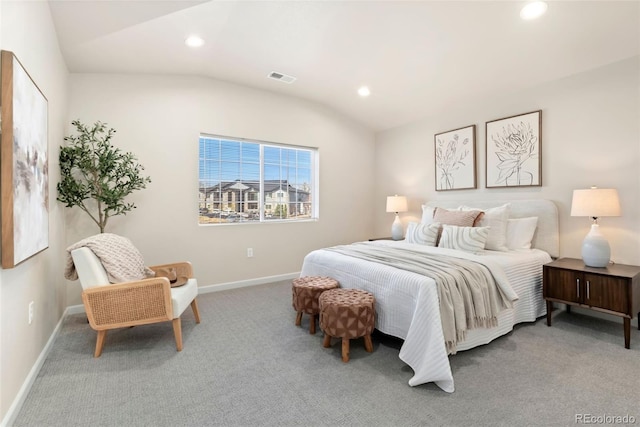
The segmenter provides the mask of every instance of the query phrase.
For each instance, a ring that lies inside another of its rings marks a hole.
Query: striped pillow
[[[439,234],[440,227],[440,223],[422,224],[424,223],[409,222],[404,240],[408,243],[413,243],[431,246],[436,246],[437,239]]]
[[[481,210],[467,210],[463,211],[453,210],[449,210],[437,207],[434,212],[433,219],[434,222],[439,222],[443,224],[465,227],[472,227],[483,213]]]
[[[444,225],[438,246],[443,248],[463,250],[473,252],[484,250],[490,227],[461,227],[449,225]]]

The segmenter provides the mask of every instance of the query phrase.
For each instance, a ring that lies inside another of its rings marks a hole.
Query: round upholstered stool
[[[330,347],[332,337],[342,337],[342,362],[349,362],[349,339],[364,337],[365,348],[368,353],[373,351],[371,336],[374,328],[375,318],[375,298],[371,293],[357,289],[334,289],[322,293],[319,298],[320,312],[320,326],[325,334],[323,344],[325,348]]]
[[[292,300],[293,308],[297,311],[296,326],[300,326],[303,313],[310,314],[310,334],[316,334],[316,322],[319,312],[319,306],[318,299],[321,294],[328,290],[338,288],[339,284],[337,280],[328,277],[312,276],[305,276],[293,280],[292,285]]]

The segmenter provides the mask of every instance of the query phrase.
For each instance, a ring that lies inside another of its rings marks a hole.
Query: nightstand
[[[624,326],[625,348],[630,349],[630,322],[637,313],[640,318],[640,266],[617,264],[612,264],[603,268],[586,267],[581,259],[563,258],[543,265],[543,295],[547,305],[547,325],[551,327],[551,314],[554,302],[566,303],[568,313],[571,306],[577,306],[617,316],[622,317]],[[640,330],[640,322],[638,328]]]

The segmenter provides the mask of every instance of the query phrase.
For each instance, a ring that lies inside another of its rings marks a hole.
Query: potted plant
[[[146,188],[146,184],[151,182],[150,178],[142,175],[144,167],[137,162],[137,158],[131,152],[123,152],[110,143],[116,129],[108,128],[106,124],[98,121],[91,127],[82,124],[78,119],[71,122],[77,131],[77,135],[65,137],[67,145],[60,148],[59,162],[61,173],[61,180],[57,185],[57,200],[69,207],[77,206],[89,215],[103,234],[110,216],[125,215],[137,206],[134,204],[125,202],[125,198],[134,191]]]

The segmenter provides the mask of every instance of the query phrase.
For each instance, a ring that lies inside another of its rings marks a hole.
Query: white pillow
[[[423,224],[423,223],[410,222],[409,221],[405,238],[405,242],[425,245],[430,246],[436,246],[437,239],[439,234],[440,223]]]
[[[484,214],[477,225],[481,227],[490,227],[486,243],[486,249],[501,251],[508,251],[509,249],[506,243],[507,237],[507,230],[510,208],[510,203],[498,207],[486,209],[473,208],[461,205],[460,210],[483,210]]]
[[[507,238],[506,243],[509,250],[530,249],[532,241],[537,225],[538,217],[529,217],[525,218],[509,219],[507,229]]]
[[[422,214],[421,223],[424,224],[430,224],[433,222],[433,218],[435,209],[434,207],[430,207],[426,205],[422,205]]]
[[[485,246],[489,232],[489,227],[463,227],[448,225],[442,225],[442,234],[438,246],[439,247],[451,249],[456,249],[473,252],[479,251],[485,248]]]

